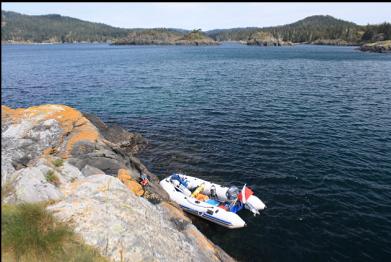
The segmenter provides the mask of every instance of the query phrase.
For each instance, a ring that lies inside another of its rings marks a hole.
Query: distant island
[[[359,25],[330,16],[318,15],[308,17],[291,24],[269,27],[254,27],[210,30],[203,33],[200,29],[191,31],[182,29],[166,28],[156,28],[150,29],[136,28],[128,29],[114,27],[100,23],[94,23],[55,14],[43,15],[26,15],[8,11],[2,11],[2,21],[1,25],[2,35],[2,43],[109,43],[115,45],[148,45],[152,44],[161,45],[216,45],[222,42],[236,42],[250,45],[267,46],[280,46],[296,44],[337,45],[349,45],[360,46],[361,51],[386,52],[390,51],[388,40],[391,40],[391,24],[386,22],[378,25]]]
[[[111,45],[148,45],[152,44],[161,45],[217,45],[220,43],[204,34],[200,29],[192,31],[183,35],[177,31],[167,30],[169,29],[147,29],[140,31],[134,32],[130,32],[125,38],[114,41]]]

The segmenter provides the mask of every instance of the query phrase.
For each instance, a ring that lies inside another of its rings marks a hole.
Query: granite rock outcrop
[[[170,202],[165,191],[159,187],[159,179],[148,170],[134,154],[146,144],[141,135],[132,133],[119,127],[111,128],[94,116],[82,113],[75,109],[64,105],[43,105],[27,108],[12,109],[2,105],[2,152],[1,159],[2,203],[13,204],[24,202],[48,202],[47,208],[61,221],[71,225],[84,242],[96,248],[104,256],[113,261],[234,261],[231,257],[200,233],[190,220],[175,203]],[[146,187],[139,183],[141,173],[149,178],[149,183]]]

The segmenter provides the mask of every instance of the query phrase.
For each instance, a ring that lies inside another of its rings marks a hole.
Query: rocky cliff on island
[[[391,40],[388,40],[384,41],[380,41],[372,43],[369,43],[361,45],[359,49],[362,51],[374,52],[381,53],[387,53],[391,52]]]
[[[279,46],[292,45],[292,43],[287,41],[283,41],[281,38],[277,38],[273,36],[270,32],[264,32],[260,31],[262,32],[257,32],[251,35],[248,40],[247,45],[269,46]]]
[[[2,206],[23,203],[47,203],[46,208],[59,222],[68,224],[85,244],[93,247],[104,257],[112,261],[233,261],[233,259],[199,232],[188,217],[173,203],[169,201],[167,195],[160,187],[158,178],[150,172],[134,155],[144,144],[143,138],[137,134],[131,133],[119,127],[108,127],[95,116],[84,114],[73,108],[63,105],[43,105],[27,108],[12,109],[2,105],[1,129],[2,133],[1,168]],[[150,183],[146,187],[140,184],[141,173],[149,178]]]

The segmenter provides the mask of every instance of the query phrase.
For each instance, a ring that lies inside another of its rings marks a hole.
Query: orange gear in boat
[[[197,200],[202,201],[206,201],[210,198],[208,196],[201,193],[198,193],[196,197]]]

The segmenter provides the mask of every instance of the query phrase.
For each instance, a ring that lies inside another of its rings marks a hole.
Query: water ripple
[[[391,56],[359,52],[350,47],[302,46],[275,48],[263,48],[238,45],[225,45],[213,47],[188,47],[79,45],[21,46],[3,45],[2,50],[2,103],[16,108],[45,103],[63,103],[97,115],[108,123],[117,124],[141,133],[149,140],[149,145],[140,156],[150,169],[161,178],[177,170],[226,185],[248,183],[269,207],[257,218],[246,212],[240,213],[249,226],[239,230],[229,230],[193,217],[198,227],[213,240],[232,255],[242,261],[388,261],[391,257],[391,73]]]

